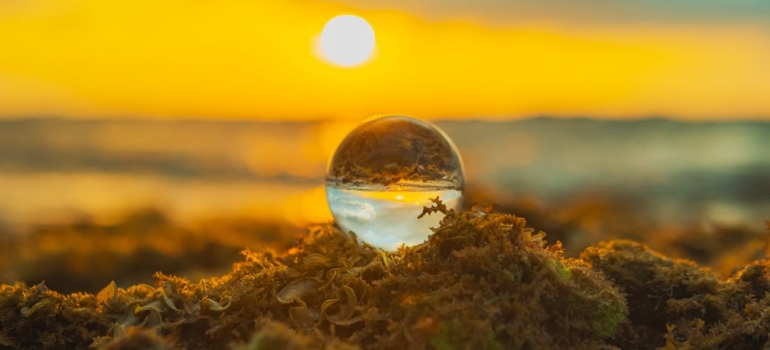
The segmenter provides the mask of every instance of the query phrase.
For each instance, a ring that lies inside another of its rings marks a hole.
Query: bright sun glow
[[[342,15],[333,18],[327,22],[322,31],[320,38],[320,47],[323,57],[335,64],[347,67],[359,65],[367,60],[371,55],[374,50],[375,44],[374,30],[368,22],[361,17],[350,15]]]

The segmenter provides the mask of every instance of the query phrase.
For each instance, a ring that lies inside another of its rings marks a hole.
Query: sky
[[[288,0],[129,0],[4,0],[0,2],[0,118],[47,116],[79,118],[228,118],[270,120],[361,119],[374,114],[403,114],[426,118],[477,118],[497,120],[535,116],[621,118],[668,117],[686,120],[770,119],[770,2],[763,0],[584,0],[525,1],[521,0],[350,0],[328,1]],[[318,57],[317,39],[326,21],[342,13],[360,16],[372,24],[377,42],[374,56],[359,67],[338,67]]]

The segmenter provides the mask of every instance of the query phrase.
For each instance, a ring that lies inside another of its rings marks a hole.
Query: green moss
[[[549,261],[551,266],[556,274],[562,278],[566,280],[572,279],[572,270],[561,261],[556,259]]]
[[[619,326],[626,319],[624,304],[617,302],[610,301],[605,303],[600,303],[593,313],[590,321],[591,329],[602,337],[612,337],[616,333]]]
[[[624,292],[630,309],[627,325],[619,336],[612,341],[621,348],[643,348],[642,344],[659,347],[674,348],[711,349],[717,348],[756,349],[770,346],[770,270],[770,260],[755,261],[726,280],[717,279],[710,270],[701,268],[691,261],[669,258],[649,249],[645,245],[629,241],[612,241],[602,243],[585,251],[581,256],[596,268],[614,279]],[[610,333],[619,316],[613,316],[613,306],[602,308],[595,317],[596,331]]]
[[[453,318],[438,325],[436,334],[430,340],[430,345],[437,350],[457,350],[470,348],[484,350],[501,350],[506,348],[502,344],[495,340],[495,334],[490,330],[480,331],[481,334],[472,334],[469,330],[473,329],[459,319]]]
[[[296,350],[302,350],[310,348],[312,343],[312,338],[299,334],[290,329],[286,326],[275,322],[266,322],[261,329],[254,334],[250,342],[245,346],[239,348],[238,350],[268,350],[273,349]]]
[[[438,327],[437,334],[430,339],[431,346],[437,350],[454,350],[462,347],[462,344],[466,344],[470,338],[460,320],[456,319],[450,319],[452,320],[442,322]]]

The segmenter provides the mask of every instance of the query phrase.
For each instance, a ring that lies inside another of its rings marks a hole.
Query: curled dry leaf
[[[21,310],[21,315],[25,317],[28,317],[43,308],[54,305],[54,301],[50,299],[45,299],[43,300],[38,302],[31,307],[24,306]]]
[[[204,297],[201,301],[202,308],[203,307],[213,311],[225,311],[230,307],[232,303],[232,298],[229,296],[227,296],[222,299],[226,299],[226,303],[224,306],[218,302],[210,299],[208,297]]]
[[[120,325],[121,330],[135,325],[139,322],[140,319],[137,314],[136,310],[141,304],[137,301],[133,301],[127,306],[126,313],[121,321],[119,325]]]
[[[175,302],[169,296],[168,297],[164,291],[161,291],[162,297],[162,299],[165,305],[170,309],[177,312],[181,312],[182,310],[176,307]]]
[[[308,255],[303,258],[303,264],[304,264],[306,268],[311,269],[321,266],[322,266],[326,263],[328,259],[323,255],[318,253],[313,253]]]
[[[155,308],[148,308],[141,311],[150,311],[145,317],[143,321],[137,327],[146,327],[151,328],[159,325],[163,323],[163,319],[161,314],[159,310]],[[140,308],[135,309],[138,311],[143,308]]]
[[[294,282],[284,287],[276,296],[279,303],[286,304],[290,304],[297,300],[301,300],[305,297],[317,291],[321,284],[321,281],[313,278],[305,278]]]
[[[342,298],[332,299],[326,300],[321,307],[321,312],[324,317],[331,322],[338,325],[347,325],[353,323],[349,321],[355,312],[357,304],[357,298],[353,289],[347,286],[342,286],[341,289],[345,295],[345,301],[338,306],[339,310],[336,314],[328,314],[327,310],[335,304],[341,302]]]
[[[308,308],[306,304],[300,300],[298,300],[299,306],[293,306],[289,308],[289,317],[291,322],[299,329],[307,331],[312,330],[315,326],[315,321],[313,316],[311,312]]]
[[[110,283],[99,292],[98,293],[96,297],[98,302],[101,303],[105,303],[114,298],[117,296],[117,287],[114,281],[111,281]]]
[[[147,297],[155,293],[155,287],[152,286],[147,284],[140,284],[132,286],[127,288],[125,292],[131,295],[143,297]]]

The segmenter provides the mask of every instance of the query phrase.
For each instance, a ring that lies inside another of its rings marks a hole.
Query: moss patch
[[[159,273],[154,276],[155,284],[119,288],[113,282],[96,295],[84,294],[62,295],[40,286],[3,285],[0,291],[0,339],[11,348],[65,347],[78,349],[130,342],[165,341],[182,348],[262,348],[272,344],[300,348],[309,343],[328,348],[450,348],[471,346],[475,348],[570,348],[595,346],[610,338],[627,308],[619,290],[582,260],[562,258],[560,244],[546,245],[542,234],[531,235],[521,218],[504,214],[448,211],[441,225],[425,244],[388,253],[360,243],[331,226],[313,227],[293,248],[281,253],[244,251],[245,259],[225,275],[196,282]],[[445,211],[438,201],[433,210]],[[135,333],[137,329],[154,333]]]

